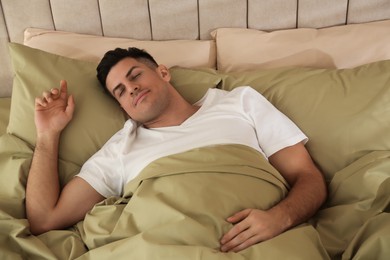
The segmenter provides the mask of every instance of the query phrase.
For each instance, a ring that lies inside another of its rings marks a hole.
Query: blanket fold
[[[80,259],[93,259],[96,255],[114,254],[118,257],[130,256],[136,259],[258,259],[263,255],[274,257],[286,256],[301,259],[327,259],[327,255],[314,228],[308,225],[303,225],[287,232],[276,238],[249,248],[239,253],[220,253],[219,248],[219,239],[233,226],[225,220],[235,212],[248,208],[268,209],[285,197],[288,189],[285,181],[260,153],[250,148],[239,145],[223,145],[201,148],[159,159],[147,166],[138,177],[126,185],[123,199],[111,198],[96,206],[78,226],[82,237],[90,251]],[[306,245],[304,251],[297,249],[302,243]],[[276,247],[271,246],[274,242]]]
[[[325,247],[329,253],[332,259],[368,259],[356,257],[363,252],[366,257],[371,254],[370,259],[388,259],[390,244],[389,236],[379,230],[389,230],[390,224],[390,215],[384,213],[389,211],[390,205],[390,151],[374,151],[363,157],[336,173],[329,185],[328,203],[325,206],[313,219],[313,223],[320,235]],[[368,247],[362,247],[364,241],[371,239],[372,244],[375,237],[377,245]],[[372,225],[373,219],[378,219],[378,226]]]

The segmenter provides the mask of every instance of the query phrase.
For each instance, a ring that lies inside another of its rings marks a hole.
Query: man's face
[[[132,119],[143,124],[147,124],[156,121],[161,115],[170,102],[169,89],[170,83],[169,85],[170,76],[169,71],[164,66],[160,66],[154,69],[132,58],[125,58],[112,67],[107,76],[106,84],[109,91],[117,100],[121,106]]]

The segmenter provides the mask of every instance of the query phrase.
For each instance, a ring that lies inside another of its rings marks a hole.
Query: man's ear
[[[157,69],[157,70],[159,74],[162,78],[163,79],[168,82],[171,80],[171,75],[168,68],[167,67],[163,65],[159,65]]]

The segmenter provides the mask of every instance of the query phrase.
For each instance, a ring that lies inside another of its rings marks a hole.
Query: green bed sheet
[[[84,220],[68,230],[51,231],[39,236],[31,236],[24,209],[24,188],[33,150],[21,140],[11,135],[6,134],[0,137],[0,259],[387,259],[390,253],[390,172],[390,151],[378,151],[370,153],[337,173],[329,185],[329,198],[326,204],[310,222],[294,228],[270,240],[253,246],[239,253],[222,253],[218,250],[220,237],[232,226],[225,219],[234,212],[248,207],[269,208],[285,196],[288,188],[284,180],[259,153],[249,148],[238,145],[228,145],[202,148],[162,158],[152,163],[134,180],[126,186],[124,196],[120,198],[112,197],[95,206]]]

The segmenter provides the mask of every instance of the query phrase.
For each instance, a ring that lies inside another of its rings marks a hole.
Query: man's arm
[[[321,173],[315,165],[306,149],[302,143],[297,144],[281,150],[269,157],[270,163],[280,172],[290,185],[291,189],[286,198],[270,209],[266,211],[255,209],[246,209],[235,214],[226,220],[232,223],[235,223],[234,227],[223,236],[221,240],[221,251],[232,251],[237,252],[259,242],[264,241],[276,236],[289,229],[306,221],[316,213],[325,200],[327,195],[327,191],[324,179]]]
[[[85,214],[98,202],[105,198],[98,193],[86,182],[80,178],[75,178],[66,185],[62,192],[60,190],[58,171],[58,150],[60,135],[63,130],[72,118],[74,109],[74,102],[73,97],[67,95],[67,86],[65,81],[61,81],[61,90],[54,89],[49,92],[44,92],[42,97],[36,99],[35,104],[35,122],[37,130],[37,140],[32,162],[28,177],[26,192],[26,209],[27,215],[30,225],[30,229],[33,234],[39,234],[52,229],[56,229],[68,227],[80,220],[84,218]]]

